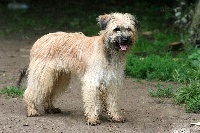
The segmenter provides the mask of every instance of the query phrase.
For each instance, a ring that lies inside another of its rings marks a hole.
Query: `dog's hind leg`
[[[53,103],[55,99],[57,95],[58,97],[59,93],[65,92],[64,91],[68,86],[70,82],[71,75],[70,73],[66,74],[65,72],[56,72],[58,73],[54,74],[54,77],[56,74],[56,77],[53,84],[53,88],[52,91],[50,91],[47,95],[43,104],[45,113],[49,114],[51,113],[55,114],[53,113],[61,113],[61,110],[59,108],[55,108],[53,104]]]
[[[36,107],[37,103],[37,95],[39,95],[37,90],[37,87],[36,87],[38,83],[38,80],[36,80],[37,78],[32,74],[34,73],[33,70],[29,70],[28,80],[27,84],[27,88],[24,93],[23,97],[26,105],[27,111],[27,116],[32,117],[40,115]]]
[[[32,65],[30,65],[29,70],[28,81],[27,85],[27,89],[25,91],[24,96],[25,104],[26,102],[27,112],[28,116],[38,116],[39,114],[37,109],[36,106],[37,105],[43,104],[45,108],[46,110],[47,108],[49,112],[60,112],[60,110],[53,107],[52,101],[54,97],[55,88],[55,84],[58,79],[58,72],[51,68],[43,66],[37,66],[36,68],[35,64]]]
[[[36,104],[34,100],[33,101],[32,88],[27,88],[25,92],[24,93],[24,99],[26,103],[27,112],[27,116],[31,117],[38,116],[40,115],[36,107]]]
[[[44,109],[45,113],[49,114],[53,113],[53,114],[57,113],[61,113],[61,110],[59,108],[55,108],[53,104],[53,98],[54,100],[53,95],[54,94],[49,94],[45,99],[44,103],[43,104]]]

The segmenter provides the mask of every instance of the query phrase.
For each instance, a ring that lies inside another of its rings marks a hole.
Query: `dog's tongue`
[[[127,45],[123,44],[120,44],[120,47],[122,51],[125,51],[127,49]]]

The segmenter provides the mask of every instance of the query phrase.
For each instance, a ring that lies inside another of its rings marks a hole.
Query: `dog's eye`
[[[115,32],[120,31],[120,28],[115,28],[114,30]]]
[[[132,31],[132,29],[131,28],[127,28],[127,31]]]

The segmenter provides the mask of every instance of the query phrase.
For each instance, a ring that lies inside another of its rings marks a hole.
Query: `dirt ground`
[[[183,107],[175,105],[170,100],[164,100],[164,102],[160,102],[160,99],[149,97],[147,91],[156,87],[157,82],[151,82],[143,81],[137,82],[132,79],[127,78],[125,81],[125,86],[122,88],[120,105],[122,113],[126,116],[127,120],[125,123],[111,123],[104,117],[101,118],[102,123],[98,126],[86,126],[83,111],[83,106],[80,91],[80,83],[73,79],[69,90],[64,93],[56,102],[57,107],[61,108],[62,112],[61,114],[52,114],[48,115],[43,113],[41,109],[42,116],[38,117],[27,117],[22,98],[13,98],[0,94],[0,132],[3,133],[26,133],[24,132],[33,133],[49,133],[53,132],[58,133],[68,133],[72,132],[81,133],[127,133],[181,133],[179,132],[188,133],[196,133],[200,132],[200,127],[190,125],[190,123],[200,121],[200,115],[198,114],[186,113]],[[5,86],[11,86],[16,84],[16,81],[19,75],[19,70],[28,64],[31,45],[36,41],[36,37],[32,38],[24,37],[19,39],[11,38],[0,38],[0,90]]]

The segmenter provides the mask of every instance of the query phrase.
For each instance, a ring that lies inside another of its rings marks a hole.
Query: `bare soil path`
[[[57,107],[61,108],[62,112],[61,114],[55,114],[49,115],[45,114],[41,111],[43,115],[39,117],[26,117],[26,114],[22,98],[12,98],[0,94],[0,133],[68,133],[72,132],[73,133],[182,133],[196,133],[200,132],[200,127],[190,125],[191,122],[196,122],[200,121],[200,115],[198,114],[186,113],[184,108],[178,106],[166,99],[162,104],[159,99],[148,96],[148,90],[156,87],[157,82],[149,82],[145,81],[137,82],[132,79],[126,79],[124,88],[122,89],[121,98],[121,111],[127,118],[126,123],[112,123],[103,117],[101,119],[102,123],[98,126],[86,126],[83,114],[82,101],[80,93],[80,84],[74,79],[70,85],[70,89],[61,96],[59,98],[56,102]],[[29,51],[32,45],[36,40],[36,38],[29,39],[31,38],[20,39],[10,38],[11,39],[0,38],[0,90],[5,86],[11,86],[16,84],[16,81],[19,75],[19,70],[29,63]]]

